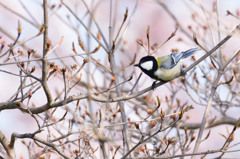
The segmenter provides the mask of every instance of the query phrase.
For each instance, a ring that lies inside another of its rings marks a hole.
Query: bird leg
[[[152,84],[151,88],[153,89],[151,90],[154,90],[156,86],[156,82],[158,81],[154,81]]]
[[[181,66],[180,72],[180,76],[185,76],[186,74],[186,73],[182,67]]]

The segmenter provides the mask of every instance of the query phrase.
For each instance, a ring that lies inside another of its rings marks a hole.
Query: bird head
[[[155,57],[151,56],[146,56],[142,58],[141,59],[138,64],[133,65],[137,67],[138,67],[145,73],[151,77],[155,76],[153,75],[155,71],[156,71],[158,67],[157,60],[156,61]]]

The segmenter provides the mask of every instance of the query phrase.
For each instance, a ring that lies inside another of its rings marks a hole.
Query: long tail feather
[[[201,49],[195,48],[191,48],[193,49],[190,49],[186,51],[182,52],[182,59],[186,58],[193,55],[195,53]]]

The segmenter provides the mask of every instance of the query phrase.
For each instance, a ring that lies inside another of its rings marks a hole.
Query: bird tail
[[[180,58],[184,59],[188,57],[193,55],[195,53],[201,49],[195,48],[191,48],[193,49],[190,49],[186,51],[182,52],[182,57]]]

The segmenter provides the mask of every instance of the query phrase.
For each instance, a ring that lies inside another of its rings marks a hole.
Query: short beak
[[[134,64],[135,67],[139,67],[139,64]]]

